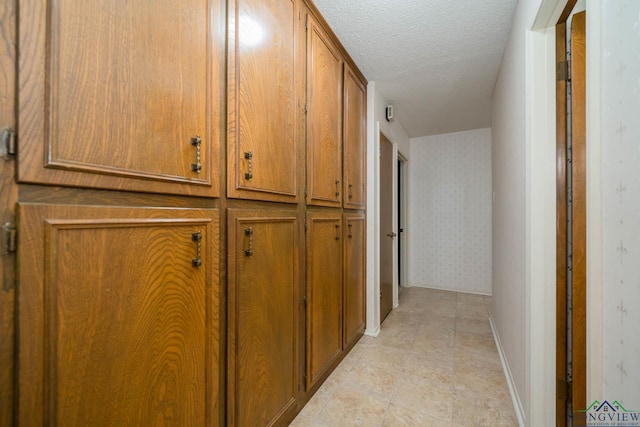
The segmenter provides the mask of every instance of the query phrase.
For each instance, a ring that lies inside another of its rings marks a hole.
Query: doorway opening
[[[407,264],[406,260],[407,256],[408,240],[406,237],[407,211],[406,187],[408,182],[406,158],[398,151],[397,162],[397,237],[397,254],[398,266],[397,270],[398,290],[399,292],[408,285],[407,276]]]

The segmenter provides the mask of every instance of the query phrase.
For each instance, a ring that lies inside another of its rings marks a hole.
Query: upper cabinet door
[[[209,196],[219,196],[219,155],[222,53],[224,45],[224,15],[220,0],[156,0],[152,2],[85,0],[30,1],[21,0],[19,20],[19,181],[24,182]]]
[[[307,168],[308,204],[324,206],[341,206],[342,196],[342,93],[343,62],[341,55],[327,34],[309,13],[307,29],[307,84],[308,96],[307,133]]]
[[[345,63],[344,72],[344,181],[343,193],[344,207],[354,209],[364,209],[366,192],[365,185],[366,179],[365,175],[366,143],[366,87],[349,66]]]
[[[291,202],[297,202],[300,194],[300,183],[304,178],[299,176],[300,164],[303,160],[299,143],[303,128],[304,67],[300,50],[304,45],[304,33],[300,34],[300,19],[297,0],[231,0],[229,4],[228,75],[228,197]]]

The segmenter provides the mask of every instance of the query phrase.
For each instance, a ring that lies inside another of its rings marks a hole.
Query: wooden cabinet
[[[0,48],[5,79],[0,79],[0,91],[8,95],[1,126],[16,129],[17,162],[6,161],[0,171],[6,203],[0,207],[7,250],[18,249],[5,257],[0,337],[0,423],[24,426],[232,425],[237,426],[283,425],[290,422],[364,330],[364,240],[366,113],[366,82],[313,4],[305,0],[158,0],[151,2],[80,0],[10,0],[0,22],[9,24]]]
[[[301,193],[300,184],[305,178],[299,174],[303,169],[302,147],[300,143],[304,130],[304,44],[299,42],[304,39],[304,33],[300,34],[299,0],[231,0],[229,4],[229,28],[228,97],[228,170],[229,176],[227,187],[229,197],[291,202],[299,201]]]
[[[236,210],[231,209],[228,218],[229,253],[228,266],[229,296],[228,369],[228,402],[227,425],[248,426],[280,425],[286,417],[291,417],[296,408],[301,377],[299,369],[301,350],[299,335],[300,286],[303,282],[300,273],[299,222],[296,210],[270,211]]]
[[[18,206],[20,243],[18,250],[18,384],[17,425],[102,426],[146,425],[216,425],[219,420],[220,337],[219,330],[218,212],[210,209],[165,209],[94,207],[37,204],[22,204]]]
[[[308,105],[307,122],[307,180],[308,194],[307,203],[312,205],[341,207],[342,203],[342,94],[343,63],[342,56],[329,36],[312,15],[308,15],[307,32],[307,100]]]
[[[328,370],[341,353],[343,348],[342,327],[342,230],[341,211],[313,213],[307,213],[307,370],[307,389],[311,388]]]
[[[365,184],[366,132],[366,86],[362,78],[345,62],[329,36],[310,15],[308,20],[307,39],[308,106],[307,125],[307,168],[308,204],[321,206],[344,207],[350,209],[364,209],[366,194]]]
[[[19,182],[115,189],[134,191],[211,196],[219,196],[220,167],[219,157],[220,121],[224,31],[219,18],[223,11],[221,0],[183,0],[178,4],[172,0],[141,2],[88,0],[84,1],[67,0],[43,2],[19,0],[18,66],[20,95],[18,99],[19,147]]]
[[[366,87],[349,65],[345,63],[344,70],[344,167],[343,204],[345,208],[354,209],[365,209],[366,189],[365,163],[366,157]]]
[[[365,215],[360,213],[345,213],[344,218],[344,266],[343,270],[344,304],[344,348],[348,348],[364,333],[366,311],[365,288],[366,284],[365,279],[366,275],[365,270],[366,266],[365,249]]]

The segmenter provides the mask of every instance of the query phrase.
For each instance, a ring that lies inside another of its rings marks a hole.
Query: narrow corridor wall
[[[411,234],[409,245],[409,283],[413,286],[427,287],[490,295],[492,291],[492,228],[491,133],[491,129],[487,128],[411,139],[411,159],[409,201],[409,219]]]
[[[640,410],[640,336],[637,329],[640,324],[640,199],[640,82],[640,2],[632,0],[601,3],[601,87],[600,96],[601,132],[600,139],[601,153],[591,150],[591,160],[601,162],[602,178],[601,186],[602,194],[601,206],[593,208],[601,209],[602,247],[589,246],[588,262],[602,255],[601,299],[603,320],[601,328],[603,340],[601,348],[603,352],[602,378],[590,378],[601,383],[602,396],[587,396],[591,400],[617,400],[629,410]],[[594,324],[591,329],[595,332],[601,327]],[[596,24],[588,20],[586,25]],[[592,184],[592,191],[597,191]]]

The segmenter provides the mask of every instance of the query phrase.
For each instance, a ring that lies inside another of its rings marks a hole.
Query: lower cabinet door
[[[343,297],[342,288],[342,248],[341,211],[327,213],[307,213],[307,220],[308,227],[307,236],[307,389],[311,388],[327,371],[342,351],[343,347],[342,328]]]
[[[219,383],[221,371],[219,357],[219,244],[218,211],[208,209],[156,209],[136,207],[89,207],[58,205],[20,204],[18,208],[19,221],[18,274],[18,426],[144,426],[171,425],[211,426],[219,424]]]
[[[344,215],[344,277],[344,345],[346,349],[363,334],[365,326],[365,261],[365,218],[364,214],[349,213]]]
[[[256,427],[270,425],[279,425],[291,417],[296,409],[299,394],[301,350],[299,338],[300,283],[300,222],[296,210],[242,210],[228,209],[228,316],[228,402],[227,425]]]

